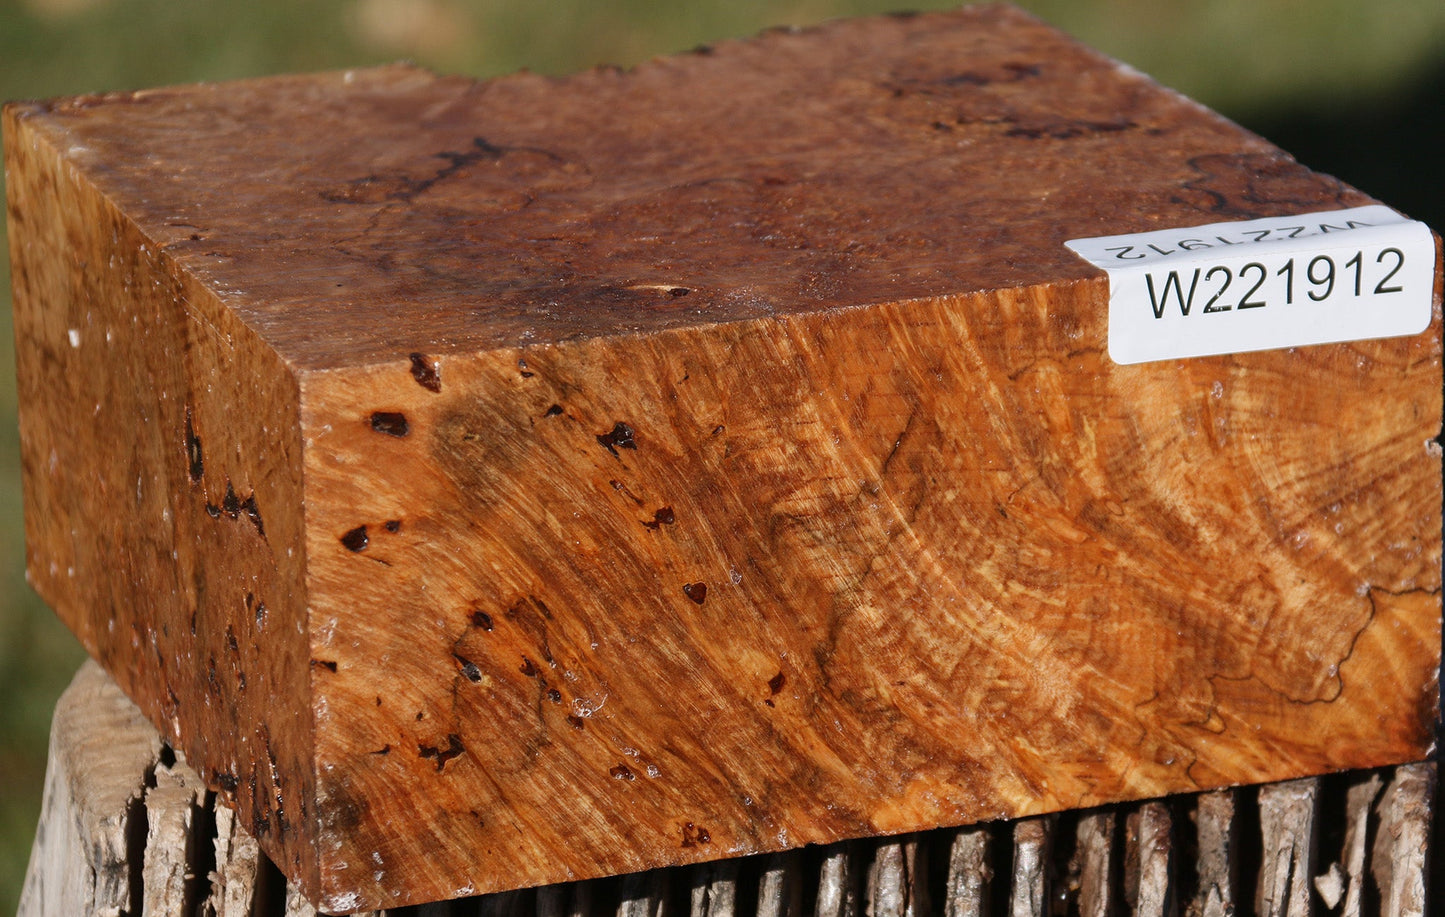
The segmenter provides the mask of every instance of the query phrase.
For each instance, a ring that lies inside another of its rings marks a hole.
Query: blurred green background
[[[601,63],[632,64],[649,57],[776,26],[905,8],[942,8],[957,5],[909,0],[741,0],[665,3],[654,0],[551,0],[256,0],[233,3],[197,0],[0,0],[0,99],[32,98],[283,72],[338,68],[407,58],[439,70],[487,77],[524,67],[556,74]],[[1218,110],[1280,144],[1309,165],[1338,176],[1439,229],[1445,228],[1445,177],[1438,163],[1445,142],[1445,2],[1438,0],[1179,0],[1022,0],[1021,5],[1078,37]],[[51,707],[83,656],[78,646],[25,585],[8,266],[0,263],[0,658],[0,915],[14,912],[38,814]]]

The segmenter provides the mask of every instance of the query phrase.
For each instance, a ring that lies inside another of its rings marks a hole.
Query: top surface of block
[[[602,68],[562,79],[524,74],[482,83],[402,67],[91,97],[36,107],[26,114],[60,136],[59,148],[154,241],[209,287],[293,367],[319,369],[392,361],[411,351],[445,354],[1073,280],[1097,273],[1061,245],[1070,238],[1357,205],[1367,198],[1304,169],[1262,141],[1009,7],[981,7],[950,13],[835,23],[802,32],[779,32],[621,71]]]

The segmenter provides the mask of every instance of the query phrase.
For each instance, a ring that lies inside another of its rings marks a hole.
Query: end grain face
[[[6,115],[31,575],[42,593],[216,787],[233,793],[261,842],[325,908],[379,907],[709,859],[1423,757],[1430,743],[1439,657],[1440,459],[1439,292],[1432,331],[1417,337],[1125,367],[1106,357],[1106,280],[1061,245],[1066,238],[1361,205],[1369,199],[1003,6],[945,14],[849,22],[561,80],[524,75],[482,84],[397,67],[14,107]]]

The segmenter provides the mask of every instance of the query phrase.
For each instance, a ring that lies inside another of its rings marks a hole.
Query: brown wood
[[[1148,811],[1165,812],[1165,805],[1150,804],[1062,814],[1052,833],[1038,820],[914,834],[902,843],[852,841],[824,847],[816,855],[774,854],[705,863],[608,880],[590,880],[366,913],[361,917],[615,917],[627,911],[733,917],[739,886],[758,890],[757,909],[798,894],[815,901],[814,917],[858,917],[859,877],[899,871],[900,863],[949,862],[940,896],[930,901],[914,888],[931,884],[914,865],[909,880],[892,883],[894,892],[868,897],[874,913],[912,911],[920,917],[980,917],[994,912],[987,897],[997,869],[1005,886],[1036,886],[1054,876],[1053,891],[1013,896],[1012,909],[1094,915],[1148,913],[1138,887],[1162,847],[1138,837]],[[302,917],[317,914],[296,883],[286,883],[221,799],[193,792],[201,778],[181,760],[169,761],[159,736],[102,670],[87,663],[57,707],[48,785],[70,787],[70,794],[47,793],[19,917],[62,913],[70,917],[108,917],[143,913],[146,899],[163,912],[217,917]],[[1319,893],[1327,913],[1344,917],[1424,917],[1430,861],[1426,840],[1433,800],[1434,764],[1346,774],[1321,784],[1323,835],[1344,838],[1339,857],[1313,884],[1339,870],[1338,894]],[[1151,899],[1169,901],[1196,889],[1185,917],[1224,917],[1235,912],[1230,876],[1258,873],[1261,854],[1278,845],[1278,828],[1264,823],[1241,829],[1233,806],[1277,808],[1279,788],[1266,786],[1177,798],[1168,804],[1196,822],[1197,861],[1180,858],[1156,872],[1169,886]],[[118,877],[111,894],[94,894],[96,876]],[[765,890],[780,867],[789,877],[769,901]],[[1152,817],[1156,838],[1171,833],[1167,820]],[[1007,871],[1026,862],[1022,884]],[[145,830],[144,826],[181,826],[183,830]],[[182,887],[177,908],[173,890],[177,876]],[[1129,832],[1114,830],[1128,813]]]
[[[375,907],[1351,767],[1420,759],[1431,745],[1440,639],[1440,319],[1419,337],[1124,367],[1105,356],[1105,278],[1061,245],[1078,236],[1360,205],[1368,198],[1005,6],[845,23],[562,80],[527,74],[482,84],[401,67],[12,105],[5,126],[30,574],[36,587],[322,909]]]

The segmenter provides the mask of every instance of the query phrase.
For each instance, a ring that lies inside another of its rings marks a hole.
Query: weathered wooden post
[[[1440,272],[1429,230],[1010,8],[994,6],[769,34],[624,71],[475,82],[399,67],[11,105],[5,117],[30,579],[195,774],[176,793],[217,793],[303,896],[330,912],[381,908],[1404,762],[1423,760],[1433,746],[1440,653]],[[1173,814],[1161,804],[1088,823],[1128,834],[1131,908],[1167,908]],[[905,881],[918,850],[901,846],[864,864],[831,859],[828,901],[921,902]],[[1073,831],[1039,818],[1012,830],[1019,901],[1052,886],[1036,855]],[[1080,840],[1082,877],[1108,852]],[[801,862],[778,860],[779,890]]]

